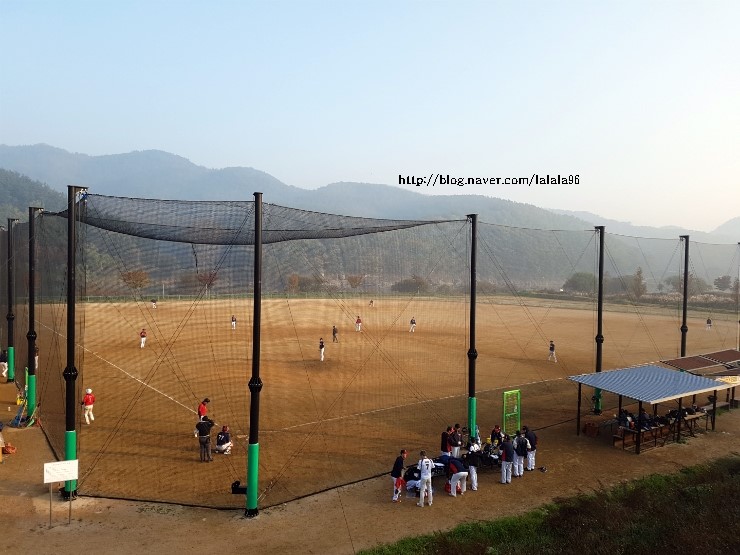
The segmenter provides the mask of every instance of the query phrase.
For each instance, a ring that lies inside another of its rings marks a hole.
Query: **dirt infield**
[[[264,302],[260,373],[264,384],[260,409],[260,507],[270,506],[385,473],[388,456],[400,449],[437,451],[439,433],[448,424],[467,421],[467,305],[461,300],[384,298],[369,308],[364,300],[272,300]],[[211,300],[195,305],[188,302],[160,300],[155,310],[147,303],[105,303],[85,305],[78,390],[92,386],[97,397],[94,424],[79,424],[80,494],[226,508],[243,506],[243,498],[229,493],[232,481],[245,482],[249,403],[247,384],[251,370],[251,303]],[[505,389],[521,388],[523,419],[534,429],[544,429],[575,418],[577,386],[562,378],[594,370],[595,311],[562,307],[553,302],[529,300],[527,305],[481,301],[478,306],[476,382],[478,421],[484,433],[501,420],[501,394]],[[605,319],[604,370],[677,356],[680,340],[676,315],[607,312]],[[204,397],[211,397],[210,414],[219,424],[229,424],[237,442],[230,457],[217,455],[213,465],[199,463],[197,441],[192,434],[197,403]],[[39,335],[43,354],[39,379],[45,399],[63,389],[60,373],[50,379],[43,378],[50,365],[64,366],[63,344],[51,341],[48,324],[52,311],[46,306]],[[690,321],[692,353],[732,347],[727,343],[734,338],[729,322],[716,317],[713,331],[704,333],[702,314]],[[63,438],[63,405],[47,403],[41,417],[45,427],[57,424],[56,438]],[[556,340],[558,363],[547,362],[547,340]],[[144,326],[150,331],[145,349],[139,349],[138,331]],[[326,361],[318,361],[318,337],[326,340]],[[331,324],[339,325],[339,343],[331,343]],[[355,332],[354,318],[363,315],[363,331]],[[237,330],[230,330],[232,313],[240,314]],[[419,322],[413,335],[407,328],[412,315]],[[56,452],[63,453],[63,439],[57,439]],[[58,307],[52,320],[64,321]],[[606,397],[606,408],[617,402]]]

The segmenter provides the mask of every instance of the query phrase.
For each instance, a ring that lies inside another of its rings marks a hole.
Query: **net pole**
[[[476,326],[477,264],[477,214],[468,214],[471,224],[471,244],[470,267],[470,318],[469,331],[470,345],[467,353],[468,361],[468,380],[469,386],[468,397],[468,429],[470,438],[475,438],[477,426],[477,405],[475,381],[476,375],[476,361],[478,354],[476,348]]]
[[[35,330],[35,217],[36,213],[42,208],[34,207],[29,207],[29,269],[28,278],[29,282],[28,286],[29,290],[29,328],[27,333],[28,347],[28,362],[27,366],[28,370],[27,387],[27,413],[29,418],[34,414],[37,402],[36,379],[36,344],[37,334]]]
[[[599,234],[598,284],[597,317],[597,334],[595,338],[596,344],[596,361],[595,372],[602,372],[603,354],[603,344],[604,340],[603,331],[603,296],[604,290],[603,286],[604,280],[604,258],[605,226],[594,226]],[[601,414],[602,410],[602,390],[597,387],[594,391],[594,406],[593,410],[594,414]]]
[[[8,357],[7,363],[8,365],[7,379],[10,383],[15,380],[15,363],[14,340],[14,307],[15,303],[14,282],[13,228],[18,219],[14,218],[7,218],[7,295],[8,312],[6,316],[8,323],[7,331]]]
[[[65,460],[73,460],[77,459],[76,416],[76,380],[78,373],[75,363],[75,349],[76,331],[75,327],[76,307],[76,301],[75,297],[76,289],[76,222],[77,218],[76,203],[77,193],[87,189],[71,185],[68,186],[67,233],[67,319],[66,366],[63,372],[65,383],[66,402],[65,407]],[[64,497],[71,500],[76,494],[77,480],[69,480],[65,482]]]
[[[260,393],[263,386],[260,376],[260,338],[261,316],[262,272],[262,193],[254,192],[255,208],[254,268],[253,337],[252,375],[248,385],[250,392],[250,423],[247,465],[246,518],[255,518],[258,514],[258,479],[259,457],[259,409]]]
[[[683,282],[683,299],[682,312],[681,339],[680,356],[685,358],[686,354],[687,331],[688,333],[687,318],[688,286],[689,258],[689,235],[683,235],[679,237],[685,241],[684,269]]]

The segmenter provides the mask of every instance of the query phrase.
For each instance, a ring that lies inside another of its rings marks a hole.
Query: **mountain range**
[[[390,185],[345,182],[329,184],[314,190],[306,190],[283,183],[269,174],[253,168],[239,167],[212,169],[199,166],[180,156],[157,150],[136,151],[124,154],[97,156],[75,153],[43,144],[27,146],[0,145],[0,167],[21,174],[66,194],[66,186],[71,184],[89,187],[91,193],[104,195],[181,200],[251,200],[255,191],[262,192],[264,202],[313,211],[376,218],[399,219],[457,219],[473,212],[478,213],[481,221],[503,225],[545,229],[585,229],[604,224],[607,232],[640,237],[673,238],[688,234],[693,241],[734,243],[740,235],[740,216],[726,222],[709,234],[678,227],[647,227],[606,219],[592,213],[545,209],[530,205],[482,195],[425,195]]]

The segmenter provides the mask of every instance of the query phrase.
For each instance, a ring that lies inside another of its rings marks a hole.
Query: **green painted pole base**
[[[77,458],[76,447],[76,430],[74,430],[65,432],[65,460],[74,460]],[[77,480],[70,480],[65,482],[65,491],[67,495],[74,494],[77,488]]]
[[[477,424],[477,398],[473,397],[468,397],[468,415],[469,437],[472,443],[475,439],[476,430]]]
[[[602,410],[602,389],[594,389],[594,414],[601,414]]]
[[[246,511],[246,517],[252,517],[257,516],[258,512],[258,480],[259,458],[259,443],[248,445],[247,476]]]
[[[8,347],[7,352],[8,350],[8,375],[7,373],[8,382],[15,381],[15,366],[14,347]]]
[[[27,378],[27,413],[29,417],[32,417],[36,409],[37,401],[37,392],[36,385],[37,383],[35,375],[28,375]]]

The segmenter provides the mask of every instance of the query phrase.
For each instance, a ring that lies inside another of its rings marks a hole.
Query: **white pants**
[[[532,449],[534,450],[529,451],[527,457],[527,469],[531,471],[535,469],[535,461],[536,449]]]
[[[517,477],[518,476],[522,476],[524,471],[524,457],[517,454],[515,454],[513,465],[513,476]]]
[[[320,351],[320,361],[324,361],[324,348],[321,348]]]
[[[393,495],[392,499],[393,501],[397,501],[399,497],[400,496],[401,490],[396,488],[396,482],[397,478],[391,476],[393,488]]]
[[[146,339],[148,338],[144,337],[141,337],[140,345],[140,348],[144,349],[143,348],[145,347]]]
[[[505,484],[507,483],[511,483],[512,475],[512,466],[514,464],[510,461],[503,461],[501,464],[501,483]]]
[[[478,489],[477,472],[477,468],[474,466],[469,466],[469,475],[471,482],[471,490],[475,491],[476,490]]]
[[[548,361],[549,361],[553,360],[556,364],[557,363],[557,359],[556,355],[554,351],[553,351],[549,353]]]
[[[86,423],[87,424],[89,425],[91,421],[94,421],[93,406],[94,405],[85,405],[84,408],[84,415]]]
[[[424,507],[425,492],[428,494],[428,502],[430,506],[432,505],[433,497],[431,477],[420,480],[420,497],[418,505]]]
[[[459,458],[460,456],[460,446],[454,446],[452,447],[451,456],[455,458]]]
[[[231,324],[231,329],[234,330],[236,329],[236,321],[232,321]]]
[[[417,324],[411,324],[409,332],[413,333],[415,329],[416,325]]]
[[[215,452],[221,452],[229,455],[233,444],[232,442],[227,442],[226,444],[220,445],[215,446],[214,449]]]
[[[462,494],[466,491],[466,481],[468,476],[468,472],[464,471],[453,474],[450,483],[451,488],[450,491],[450,496],[456,497],[457,488],[458,482],[460,485]]]
[[[8,371],[8,363],[6,362],[2,362],[1,364],[0,362],[0,366],[2,369],[2,375],[3,377],[7,377]]]
[[[356,323],[356,331],[359,332],[361,331],[361,325],[363,324],[359,323]]]

